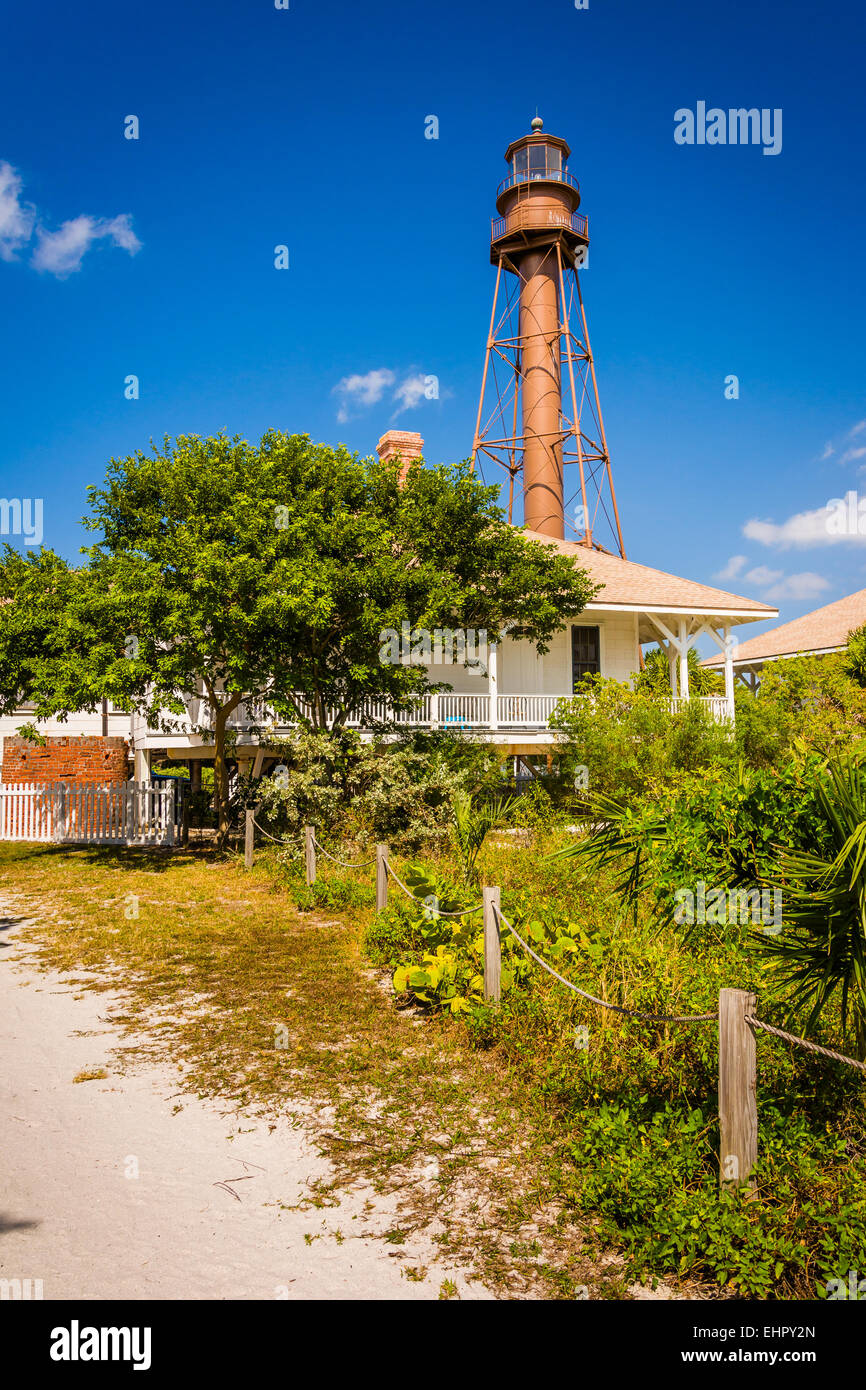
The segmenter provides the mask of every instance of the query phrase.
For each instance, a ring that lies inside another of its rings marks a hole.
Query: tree
[[[62,662],[89,651],[88,634],[80,630],[73,616],[78,606],[77,599],[86,583],[86,577],[48,549],[23,554],[4,544],[0,567],[0,714],[10,714],[27,702],[40,703],[44,692],[55,685]]]
[[[645,669],[637,675],[634,688],[641,689],[648,688],[660,694],[670,695],[670,677],[667,654],[659,647],[654,647],[645,655]],[[687,653],[689,688],[690,694],[700,696],[722,693],[724,689],[723,681],[719,674],[711,669],[703,667],[697,650],[690,646]]]
[[[846,651],[819,655],[802,655],[766,663],[762,671],[759,701],[771,703],[791,715],[793,731],[813,747],[829,753],[866,736],[866,691],[847,672],[851,657]]]
[[[226,750],[231,717],[240,704],[261,701],[283,718],[317,728],[340,728],[367,698],[386,699],[399,711],[428,686],[423,666],[382,661],[383,634],[408,621],[412,629],[473,629],[530,639],[542,653],[556,630],[581,611],[596,589],[572,561],[506,525],[495,503],[496,489],[482,485],[465,464],[427,468],[416,462],[401,485],[398,465],[311,443],[308,436],[269,431],[256,447],[239,438],[184,436],[157,449],[110,461],[104,487],[90,489],[91,514],[84,524],[100,536],[88,550],[87,582],[77,586],[67,628],[92,635],[89,652],[58,662],[40,683],[41,708],[83,708],[95,689],[167,729],[173,716],[187,718],[190,699],[206,696],[206,716],[196,726],[213,734],[220,835],[230,828]]]

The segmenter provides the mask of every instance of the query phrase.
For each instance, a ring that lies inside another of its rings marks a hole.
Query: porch
[[[553,742],[550,720],[558,703],[576,698],[569,691],[556,694],[520,693],[433,693],[418,697],[410,709],[395,712],[386,700],[367,700],[345,725],[370,736],[387,724],[406,729],[451,730],[505,739],[513,733],[536,735],[539,741]],[[206,702],[192,701],[189,721],[178,720],[170,733],[147,725],[143,720],[133,718],[133,737],[136,750],[160,747],[186,750],[195,756],[197,744],[203,753],[211,750],[205,736],[195,734],[192,729],[213,724]],[[227,721],[238,747],[251,747],[288,736],[297,724],[281,719],[261,701],[240,705]],[[715,720],[723,722],[733,718],[732,702],[724,694],[690,698],[703,704]],[[667,697],[664,704],[673,712],[682,707],[690,697]],[[591,695],[577,697],[591,700]]]
[[[366,729],[377,723],[392,721],[400,726],[435,729],[454,727],[488,733],[514,731],[548,732],[550,720],[557,705],[575,698],[571,691],[558,694],[433,694],[420,698],[412,710],[394,715],[383,702],[367,702],[355,717],[347,721],[350,727]],[[706,697],[690,697],[704,704],[714,719],[724,721],[733,717],[733,702],[722,694]],[[673,713],[689,701],[689,697],[675,696],[665,700],[667,706]]]

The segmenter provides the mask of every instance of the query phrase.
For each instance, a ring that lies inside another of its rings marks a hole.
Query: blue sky
[[[628,557],[778,604],[785,620],[866,585],[866,537],[828,537],[821,508],[851,488],[866,495],[862,134],[865,122],[862,7],[731,0],[726,6],[605,0],[483,4],[291,0],[287,11],[266,0],[71,6],[53,1],[8,15],[0,116],[0,398],[0,496],[44,499],[44,543],[73,558],[81,541],[86,484],[100,482],[108,459],[178,432],[260,434],[272,425],[369,453],[387,427],[420,430],[431,462],[466,457],[471,445],[494,276],[489,260],[489,225],[507,143],[525,131],[537,105],[547,129],[568,139],[593,237],[584,290]],[[698,105],[782,109],[782,152],[767,157],[759,146],[675,144],[674,112]],[[436,375],[439,400],[417,399],[416,380]],[[367,399],[334,389],[350,378],[368,378]],[[289,246],[290,269],[274,269],[274,246]],[[126,116],[139,117],[140,139],[124,139]],[[439,117],[439,140],[425,139],[425,116]],[[739,377],[739,400],[725,399],[725,377]],[[124,399],[127,376],[139,377],[139,400]]]

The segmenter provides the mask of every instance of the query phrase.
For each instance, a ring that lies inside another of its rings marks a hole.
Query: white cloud
[[[866,445],[859,447],[853,447],[846,450],[839,460],[840,464],[844,464],[866,456]]]
[[[739,575],[748,561],[747,557],[743,555],[733,555],[728,561],[721,571],[715,574],[714,578],[721,581],[728,581],[736,579]]]
[[[761,565],[753,567],[741,575],[742,566],[747,563],[746,556],[733,556],[717,578],[742,578],[743,585],[767,591],[762,596],[767,601],[779,601],[785,599],[807,599],[824,592],[829,586],[828,581],[814,572],[801,572],[786,576],[783,570]],[[771,525],[770,523],[752,523],[756,526]]]
[[[438,379],[412,370],[398,382],[397,374],[389,368],[378,368],[363,374],[353,374],[340,380],[331,390],[339,398],[338,421],[344,422],[350,419],[356,410],[367,408],[380,402],[386,394],[390,392],[390,399],[399,404],[391,419],[405,411],[415,407],[426,399],[438,399]],[[435,389],[431,390],[431,384],[435,384]]]
[[[745,581],[758,587],[764,587],[774,583],[783,577],[784,571],[771,569],[765,566],[758,566],[747,572],[744,576]]]
[[[811,599],[823,594],[830,586],[828,581],[823,577],[813,572],[808,571],[788,575],[782,581],[766,591],[764,598],[771,601]]]
[[[95,242],[106,239],[133,255],[142,247],[133,230],[130,214],[122,214],[109,219],[92,217],[84,214],[66,221],[55,231],[47,230],[44,225],[37,225],[37,209],[21,201],[22,180],[16,170],[6,161],[0,161],[0,259],[10,261],[30,242],[35,228],[36,244],[30,259],[30,266],[62,278],[80,269],[83,257]]]
[[[844,441],[854,440],[866,430],[866,417],[854,423],[843,436]],[[825,444],[818,461],[823,462],[834,456],[838,452],[834,443],[832,439]],[[846,448],[838,459],[839,464],[843,465],[857,458],[862,456],[863,452]]]
[[[395,373],[389,369],[382,368],[372,370],[364,374],[355,374],[343,378],[332,390],[340,399],[337,418],[341,423],[351,418],[352,407],[368,407],[379,402],[386,391],[395,382]]]
[[[105,239],[134,255],[142,246],[132,230],[130,216],[123,214],[109,220],[82,215],[63,223],[57,231],[50,232],[41,227],[37,228],[37,244],[31,259],[31,266],[40,271],[46,271],[62,279],[80,269],[83,258],[94,242]]]
[[[30,239],[35,221],[36,211],[31,205],[22,203],[20,196],[22,185],[21,177],[8,162],[2,161],[0,165],[0,259],[10,261],[16,259],[16,254]]]
[[[416,406],[424,399],[427,391],[428,378],[418,373],[406,377],[399,385],[394,393],[394,399],[402,402],[396,414]]]
[[[847,540],[866,538],[835,534],[828,530],[828,522],[831,512],[828,505],[820,508],[795,514],[780,524],[754,519],[747,521],[743,527],[743,535],[764,545],[782,549],[832,544]]]

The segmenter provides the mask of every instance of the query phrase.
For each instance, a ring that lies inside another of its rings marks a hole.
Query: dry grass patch
[[[577,1227],[552,1199],[545,1173],[552,1138],[545,1118],[495,1050],[476,1050],[449,1021],[398,1008],[382,973],[363,961],[358,945],[369,910],[299,912],[266,857],[247,875],[238,859],[199,849],[175,853],[5,845],[0,848],[0,894],[32,923],[21,930],[43,966],[76,975],[80,989],[122,989],[124,1003],[109,1016],[122,1030],[120,1066],[170,1057],[182,1068],[185,1089],[266,1118],[290,1112],[299,1116],[336,1167],[335,1191],[361,1177],[399,1198],[403,1231],[423,1229],[436,1247],[470,1262],[489,1285],[514,1296],[572,1297],[587,1284],[593,1296],[623,1296],[617,1261],[599,1249],[590,1229]]]

